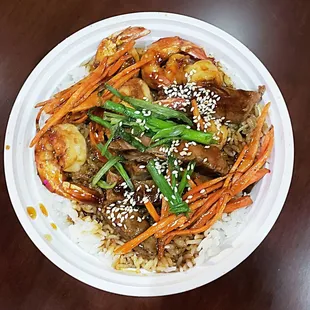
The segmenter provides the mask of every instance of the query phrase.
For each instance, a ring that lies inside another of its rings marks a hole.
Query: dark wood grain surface
[[[48,261],[32,243],[23,230],[16,217],[7,194],[2,163],[0,170],[1,197],[0,236],[0,309],[42,309],[46,310],[79,309],[163,309],[175,307],[179,309],[250,310],[306,310],[310,309],[310,169],[309,161],[310,143],[310,93],[309,89],[310,73],[310,1],[306,0],[193,0],[189,1],[167,0],[148,1],[136,0],[126,1],[100,0],[0,0],[0,109],[1,147],[3,147],[5,129],[10,111],[17,94],[23,83],[36,64],[57,44],[76,31],[94,22],[114,15],[138,11],[167,11],[189,15],[216,25],[234,36],[251,49],[264,63],[276,80],[286,100],[293,124],[295,139],[295,163],[293,180],[288,197],[280,217],[269,235],[254,253],[245,261],[231,272],[214,282],[189,292],[168,297],[150,298],[138,298],[124,297],[100,291],[90,287],[70,277]]]

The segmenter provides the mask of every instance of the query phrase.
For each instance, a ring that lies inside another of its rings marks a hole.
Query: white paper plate
[[[74,34],[55,47],[35,68],[23,86],[17,98],[11,113],[7,129],[5,145],[10,145],[10,149],[5,151],[5,173],[11,200],[18,218],[28,235],[44,255],[60,268],[77,279],[95,287],[108,291],[125,295],[144,296],[166,295],[186,291],[208,283],[228,272],[244,260],[262,241],[268,233],[279,215],[288,191],[292,173],[293,161],[293,139],[290,119],[282,96],[274,80],[260,61],[241,43],[223,31],[207,23],[191,18],[179,15],[163,13],[137,13],[114,17],[98,22],[83,29]],[[270,122],[275,126],[275,146],[270,162],[272,173],[264,178],[253,192],[254,204],[249,214],[246,226],[238,236],[231,243],[228,251],[224,251],[217,259],[184,273],[158,274],[143,276],[123,274],[114,270],[93,256],[83,251],[66,236],[60,228],[56,231],[51,229],[50,222],[55,221],[61,228],[61,223],[57,223],[57,214],[52,210],[51,206],[59,203],[56,197],[43,188],[36,173],[34,162],[33,149],[29,149],[28,145],[35,133],[35,121],[36,111],[32,108],[36,103],[49,98],[57,86],[68,73],[93,55],[101,39],[116,31],[133,25],[146,27],[152,31],[150,35],[138,41],[141,46],[163,37],[178,35],[203,47],[224,64],[237,86],[247,89],[256,89],[258,85],[267,85],[267,90],[263,98],[264,102],[271,101]],[[50,217],[46,218],[40,214],[36,220],[31,220],[26,211],[26,206],[38,206],[38,202],[44,202],[50,213]],[[52,235],[52,242],[48,242],[43,238],[46,233]]]

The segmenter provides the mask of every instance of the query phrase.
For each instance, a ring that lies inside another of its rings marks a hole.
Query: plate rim
[[[224,273],[206,282],[202,281],[194,284],[183,285],[181,289],[171,288],[166,292],[156,290],[156,292],[150,292],[147,287],[144,288],[140,287],[138,295],[134,286],[130,287],[107,281],[103,279],[94,283],[90,281],[92,277],[85,272],[73,266],[55,252],[44,242],[39,234],[29,222],[29,218],[22,212],[23,206],[19,203],[18,194],[16,190],[13,175],[10,175],[10,169],[12,162],[9,152],[4,148],[4,169],[6,182],[12,206],[23,228],[29,237],[39,250],[53,263],[59,268],[68,274],[84,283],[97,288],[114,293],[131,296],[161,296],[184,292],[201,286],[211,282],[232,270],[239,264],[245,260],[262,242],[268,234],[276,221],[284,205],[289,189],[292,177],[294,160],[294,149],[293,132],[289,113],[284,99],[274,79],[262,62],[245,45],[228,33],[217,27],[211,24],[196,18],[184,15],[164,12],[139,12],[135,13],[124,14],[111,17],[98,21],[79,30],[63,40],[47,53],[39,62],[31,72],[23,84],[13,104],[6,130],[4,145],[11,145],[12,136],[9,130],[14,121],[14,113],[17,108],[17,103],[22,96],[27,86],[35,77],[54,54],[58,53],[59,51],[73,40],[87,32],[92,27],[109,22],[117,21],[123,18],[129,21],[137,16],[137,20],[142,17],[156,17],[164,20],[185,21],[191,22],[197,25],[208,25],[209,29],[213,29],[217,34],[227,38],[240,49],[246,53],[246,57],[260,69],[259,71],[267,78],[272,85],[273,91],[277,91],[277,96],[284,104],[282,112],[286,122],[286,129],[289,133],[285,138],[291,147],[287,150],[288,161],[290,164],[286,171],[286,176],[283,180],[281,190],[283,194],[276,197],[277,203],[279,206],[274,212],[272,219],[267,223],[265,231],[247,249],[240,260],[233,262]]]

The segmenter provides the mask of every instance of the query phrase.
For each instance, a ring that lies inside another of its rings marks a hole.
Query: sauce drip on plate
[[[30,206],[27,207],[27,212],[30,218],[34,220],[35,218],[36,220],[37,214],[37,213],[34,207]]]
[[[41,203],[40,202],[39,207],[43,215],[47,217],[48,216],[48,212],[45,206]]]
[[[50,226],[55,230],[57,230],[57,225],[54,223],[50,223]]]
[[[51,242],[52,240],[52,236],[49,234],[45,234],[44,237],[46,241]]]

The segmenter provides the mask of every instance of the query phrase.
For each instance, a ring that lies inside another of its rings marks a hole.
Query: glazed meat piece
[[[144,205],[143,198],[146,198],[154,204],[158,203],[160,202],[159,193],[157,188],[153,180],[146,180],[144,181],[134,181],[133,183],[135,188],[136,188],[134,197],[136,201],[137,205]]]
[[[265,86],[259,86],[258,91],[248,91],[239,89],[235,89],[226,87],[220,87],[210,86],[207,88],[214,92],[220,96],[220,100],[218,102],[216,106],[216,115],[219,117],[225,117],[225,119],[230,121],[234,123],[240,123],[246,119],[249,115],[255,104],[260,102],[265,91]]]
[[[121,152],[135,150],[136,148],[130,144],[125,141],[121,139],[116,139],[112,141],[109,146],[109,150],[115,151],[117,152]],[[151,142],[151,138],[150,138],[145,135],[144,134],[141,138],[140,136],[141,143],[145,145],[145,146],[149,146]]]
[[[157,188],[153,180],[149,179],[149,180],[133,180],[133,184],[135,188],[134,196],[133,197],[137,205],[144,205],[143,198],[147,198],[153,203],[159,202],[159,196]],[[125,188],[121,185],[124,181],[119,175],[113,172],[109,171],[107,174],[107,181],[110,185],[115,182],[118,184],[112,189],[106,190],[106,204],[110,204],[118,201],[120,202],[125,199],[124,193],[125,195]],[[149,178],[151,177],[148,175]]]
[[[109,148],[110,152],[111,150],[117,152],[122,152],[126,151],[135,150],[135,146],[134,148],[132,145],[125,141],[121,139],[115,139],[110,143]]]
[[[150,226],[149,222],[145,219],[141,219],[139,211],[132,211],[127,218],[123,218],[122,222],[120,218],[123,216],[121,210],[117,211],[107,207],[102,208],[102,212],[104,217],[108,223],[112,226],[113,225],[116,232],[120,234],[126,241],[131,240],[149,228]],[[143,242],[137,247],[134,249],[142,255],[146,257],[150,258],[154,257],[157,253],[157,243],[156,238],[153,236]],[[111,221],[111,216],[112,212],[115,220]]]
[[[120,154],[128,161],[135,161],[139,163],[143,163],[145,164],[154,157],[153,155],[148,152],[145,152],[143,153],[136,150],[132,150],[132,151],[121,152]]]
[[[146,165],[143,164],[136,161],[127,161],[123,164],[125,167],[125,168],[129,175],[132,180],[142,181],[151,179],[151,177],[146,168]]]
[[[196,162],[196,166],[203,170],[202,173],[214,174],[218,174],[223,175],[227,173],[229,169],[228,164],[223,155],[221,151],[215,146],[211,146],[208,148],[206,148],[202,145],[192,145],[188,146],[188,151],[186,151],[186,156],[182,151],[186,143],[182,142],[178,147],[178,152],[174,154],[176,158],[184,162],[188,162],[193,160]]]
[[[115,189],[110,189],[106,190],[106,201],[109,205],[110,204],[114,202],[119,201],[124,199],[123,190],[119,186],[123,181],[122,177],[116,173],[115,173],[110,170],[109,170],[106,177],[106,180],[108,184],[112,184],[115,182],[118,184],[113,188]]]

